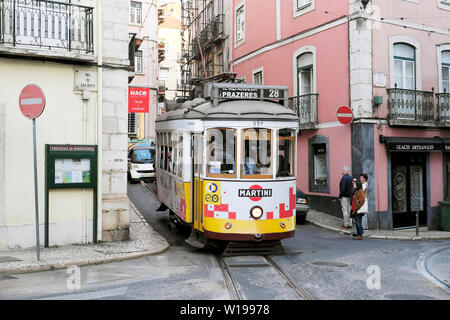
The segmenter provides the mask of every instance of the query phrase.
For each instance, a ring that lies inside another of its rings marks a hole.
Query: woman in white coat
[[[365,213],[362,219],[363,230],[367,230],[368,228],[367,216],[368,210],[368,186],[367,179],[368,181],[368,176],[366,173],[362,173],[359,177],[362,185],[362,189],[365,193],[365,201],[359,212],[364,213]]]

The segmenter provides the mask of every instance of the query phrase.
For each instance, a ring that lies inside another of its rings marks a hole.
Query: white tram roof
[[[175,105],[173,109],[164,113],[157,117],[156,122],[183,119],[216,120],[222,119],[229,120],[257,119],[283,121],[299,121],[295,111],[287,107],[287,87],[260,86],[241,84],[213,84],[211,91],[211,100],[207,100],[203,98],[198,98]],[[264,97],[267,90],[281,90],[283,99],[279,99],[280,102],[274,102],[273,99]],[[249,98],[252,96],[247,94],[245,99],[242,98],[243,94],[238,93],[255,93],[255,89],[257,92],[257,98]],[[231,91],[237,93],[235,97],[229,98],[230,95],[224,95]],[[284,101],[284,105],[279,104]],[[219,94],[224,96],[218,96]]]

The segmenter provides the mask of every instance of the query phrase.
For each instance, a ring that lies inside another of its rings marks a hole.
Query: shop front
[[[444,165],[443,169],[444,177],[444,200],[446,201],[450,201],[450,139],[442,139],[444,144],[443,147],[443,161]]]
[[[416,226],[416,216],[419,215],[419,226],[426,226],[430,229],[436,228],[434,221],[438,218],[434,216],[439,213],[431,206],[430,186],[433,182],[430,172],[436,164],[430,164],[430,153],[443,151],[444,143],[442,139],[438,138],[418,138],[386,137],[380,136],[380,142],[385,143],[388,156],[388,197],[390,211],[392,214],[392,225],[393,229],[406,228]]]

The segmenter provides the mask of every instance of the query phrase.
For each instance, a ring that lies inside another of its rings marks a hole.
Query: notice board
[[[96,187],[97,181],[97,146],[81,145],[46,145],[46,174],[48,188],[91,188]]]
[[[93,242],[97,243],[97,159],[97,145],[52,145],[46,144],[45,153],[45,174],[46,178],[45,191],[45,247],[49,247],[49,226],[50,222],[49,209],[49,189],[72,188],[93,188],[93,212],[94,216],[93,221]]]

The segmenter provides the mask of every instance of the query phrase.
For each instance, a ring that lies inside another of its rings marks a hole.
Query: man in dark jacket
[[[343,217],[344,224],[339,228],[344,229],[352,229],[352,221],[350,217],[351,205],[351,199],[353,191],[352,180],[353,180],[350,175],[351,169],[344,165],[342,173],[343,176],[340,182],[340,188],[339,198],[341,202]]]

